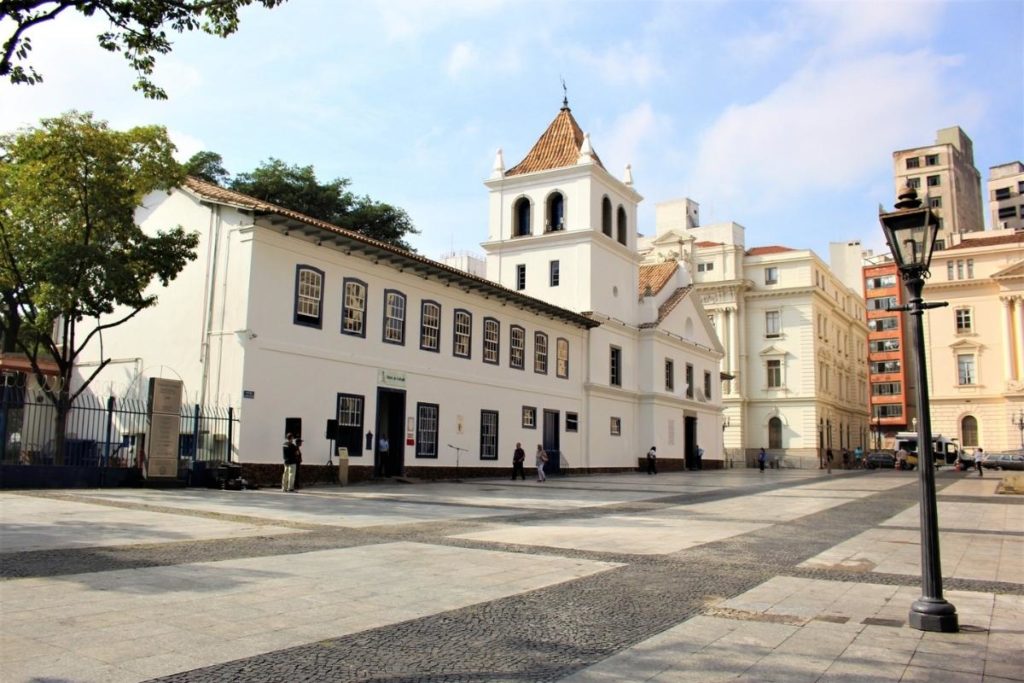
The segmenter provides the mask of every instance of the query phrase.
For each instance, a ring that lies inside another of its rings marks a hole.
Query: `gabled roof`
[[[995,273],[991,277],[994,279],[1015,279],[1024,277],[1024,261],[1020,261],[1005,268]]]
[[[696,247],[710,247],[723,246],[724,243],[720,242],[708,241],[697,241],[695,244]]]
[[[505,173],[505,177],[572,166],[576,165],[584,138],[584,134],[572,115],[570,109],[565,105],[534,145],[528,154],[520,162]],[[593,153],[593,159],[598,166],[604,168],[597,154]]]
[[[639,267],[638,293],[640,297],[648,295],[647,288],[650,288],[650,295],[655,295],[664,287],[671,278],[679,265],[674,261],[667,261],[667,262],[651,265],[643,265]]]
[[[584,328],[592,328],[600,325],[599,321],[509,289],[494,282],[361,234],[277,205],[188,176],[182,188],[206,201],[235,207],[271,217],[270,223],[284,226],[286,230],[297,223],[317,229],[312,234],[332,233],[333,237],[324,237],[323,241],[339,246],[343,244],[351,251],[356,251],[403,269],[407,268],[424,276],[432,276],[438,280],[457,285],[468,292],[472,291],[507,302],[534,313],[551,317]],[[300,234],[306,234],[304,230],[295,229]]]
[[[746,256],[751,256],[781,253],[795,251],[795,249],[789,247],[776,245],[769,246],[754,247],[746,251]]]
[[[1016,231],[1012,234],[983,237],[972,237],[964,239],[957,244],[947,247],[945,251],[1006,244],[1019,244],[1024,249],[1024,231]]]
[[[679,287],[659,306],[657,319],[651,322],[641,323],[638,327],[641,329],[649,329],[658,327],[669,315],[677,306],[680,302],[684,300],[693,288],[692,284],[683,287]]]

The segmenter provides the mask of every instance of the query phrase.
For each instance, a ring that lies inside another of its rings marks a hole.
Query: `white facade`
[[[746,249],[744,228],[734,222],[683,228],[697,213],[689,200],[659,204],[657,235],[641,241],[641,252],[648,263],[680,258],[691,266],[697,292],[726,352],[722,362],[723,402],[727,424],[722,438],[729,457],[749,460],[762,446],[795,467],[817,467],[820,452],[868,445],[866,328],[864,300],[858,291],[843,282],[851,277],[847,263],[859,256],[860,244],[843,242],[833,249],[842,262],[838,275],[812,251],[773,246]]]

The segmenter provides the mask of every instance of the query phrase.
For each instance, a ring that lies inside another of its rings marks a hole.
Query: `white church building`
[[[278,206],[191,178],[178,189],[151,194],[136,214],[147,233],[177,225],[201,234],[198,255],[167,288],[156,289],[160,303],[104,334],[81,359],[92,368],[101,357],[111,360],[94,385],[145,388],[149,377],[180,378],[189,402],[233,406],[241,417],[232,442],[232,459],[269,476],[280,461],[284,431],[302,431],[306,465],[326,461],[332,443],[347,448],[353,479],[398,475],[432,477],[508,473],[517,441],[531,456],[539,444],[552,455],[550,469],[581,472],[632,469],[653,444],[664,468],[695,467],[699,447],[706,467],[722,466],[720,362],[724,352],[692,287],[688,271],[676,262],[641,267],[636,240],[637,194],[628,169],[623,181],[609,175],[566,104],[522,162],[506,171],[500,153],[487,187],[490,197],[486,277],[481,277]],[[387,453],[380,451],[381,435],[390,441]]]

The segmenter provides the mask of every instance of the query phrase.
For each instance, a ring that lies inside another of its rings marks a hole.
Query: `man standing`
[[[295,447],[295,465],[293,490],[298,490],[301,488],[300,479],[300,473],[302,461],[302,453],[301,448],[303,441],[300,437],[296,437],[294,441]]]
[[[283,458],[284,464],[281,488],[282,492],[293,492],[294,488],[296,467],[296,447],[294,443],[294,437],[292,433],[288,433],[283,448]]]
[[[984,458],[984,454],[983,449],[979,447],[976,450],[974,456],[974,461],[979,477],[983,477],[983,469],[982,465]]]
[[[646,455],[647,473],[650,475],[657,475],[656,462],[656,447],[652,446]]]
[[[381,435],[379,439],[378,446],[380,465],[380,475],[384,477],[388,477],[388,465],[389,441],[386,435]]]
[[[767,458],[767,454],[764,448],[762,447],[759,452],[758,457],[758,464],[760,472],[764,473],[765,469],[765,465]]]
[[[518,441],[514,450],[512,480],[515,481],[517,473],[521,479],[525,481],[524,461],[525,463],[525,452]]]
[[[828,473],[830,474],[832,473],[833,453],[831,447],[826,450],[826,464]]]
[[[696,462],[696,466],[697,470],[702,470],[702,461],[704,450],[698,445],[696,449],[696,456],[697,454]]]
[[[537,482],[544,482],[546,478],[544,470],[545,464],[548,460],[548,457],[542,445],[538,444],[535,456],[535,464],[537,472]]]

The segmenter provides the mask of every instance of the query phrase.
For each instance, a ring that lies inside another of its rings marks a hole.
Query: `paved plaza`
[[[945,595],[958,609],[962,630],[956,634],[921,633],[906,626],[909,604],[919,596],[918,481],[915,473],[729,470],[552,478],[546,483],[493,480],[419,484],[375,483],[344,488],[321,486],[288,495],[275,490],[228,492],[208,490],[84,490],[0,492],[0,682],[293,681],[937,681],[989,683],[1024,680],[1024,497],[996,494],[999,477],[940,471],[937,478]]]

